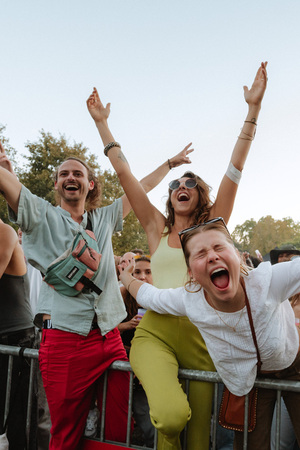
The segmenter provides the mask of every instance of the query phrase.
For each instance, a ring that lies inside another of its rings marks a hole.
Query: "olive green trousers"
[[[158,431],[158,450],[174,450],[181,449],[180,438],[180,433],[188,422],[188,450],[208,450],[209,444],[213,383],[191,381],[189,389],[189,402],[178,378],[178,368],[212,371],[215,369],[202,337],[196,327],[191,323],[187,317],[180,317],[169,315],[160,315],[148,310],[136,329],[130,352],[130,362],[135,373],[143,386],[149,402],[151,421]]]

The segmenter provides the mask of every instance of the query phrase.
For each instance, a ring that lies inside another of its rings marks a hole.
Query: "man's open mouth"
[[[210,277],[212,282],[216,287],[220,289],[224,289],[228,287],[229,283],[229,271],[223,268],[218,268],[211,273]]]
[[[78,185],[70,184],[68,184],[64,186],[64,189],[68,191],[75,191],[79,189]]]

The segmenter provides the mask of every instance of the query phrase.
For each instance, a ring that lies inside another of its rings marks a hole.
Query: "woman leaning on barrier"
[[[287,298],[300,292],[300,259],[273,266],[268,262],[260,264],[257,269],[250,270],[243,266],[222,217],[194,226],[180,232],[183,250],[191,282],[187,286],[175,289],[159,289],[134,279],[130,273],[130,265],[121,271],[120,280],[141,306],[161,314],[186,315],[197,326],[203,337],[216,368],[225,385],[231,393],[239,397],[248,394],[253,387],[257,374],[258,353],[257,346],[262,364],[259,376],[275,380],[300,380],[299,330],[296,326],[293,310]],[[277,394],[276,390],[258,389],[256,426],[252,432],[248,433],[248,450],[269,450],[272,418]],[[300,392],[283,391],[282,396],[289,412],[298,442],[300,442]],[[239,450],[243,449],[243,432],[235,432],[235,448]],[[257,342],[255,346],[251,328],[252,317]]]

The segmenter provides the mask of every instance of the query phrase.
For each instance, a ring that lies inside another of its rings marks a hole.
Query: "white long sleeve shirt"
[[[203,290],[197,293],[189,293],[183,287],[175,289],[158,289],[151,285],[145,284],[138,290],[137,301],[141,306],[159,313],[188,316],[192,323],[197,326],[203,337],[216,368],[224,383],[233,394],[241,396],[248,393],[253,386],[257,373],[257,355],[251,331],[246,307],[241,311],[232,313],[216,312],[206,301]],[[300,292],[300,258],[293,261],[282,263],[272,266],[268,263],[262,263],[244,278],[262,363],[262,371],[281,370],[290,366],[296,357],[299,347],[299,336],[295,323],[294,313],[287,299],[296,293]],[[235,327],[237,323],[236,332],[228,326]]]

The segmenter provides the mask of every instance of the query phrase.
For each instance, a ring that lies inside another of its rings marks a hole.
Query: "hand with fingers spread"
[[[258,70],[251,88],[250,91],[247,86],[243,86],[245,101],[250,105],[259,105],[263,98],[267,85],[267,72],[266,68],[267,66],[267,62],[262,62]]]
[[[1,142],[0,143],[0,167],[2,167],[7,170],[11,173],[17,177],[17,176],[14,171],[10,160],[9,159]]]
[[[183,164],[190,164],[191,162],[190,158],[188,156],[190,153],[194,151],[194,149],[189,147],[193,144],[191,143],[189,143],[185,148],[176,155],[168,160],[169,162],[170,168],[173,168],[181,166]]]
[[[108,118],[110,114],[110,103],[108,103],[105,108],[100,99],[97,89],[94,86],[92,94],[89,97],[87,101],[87,106],[91,116],[97,124],[97,122],[107,121]]]

